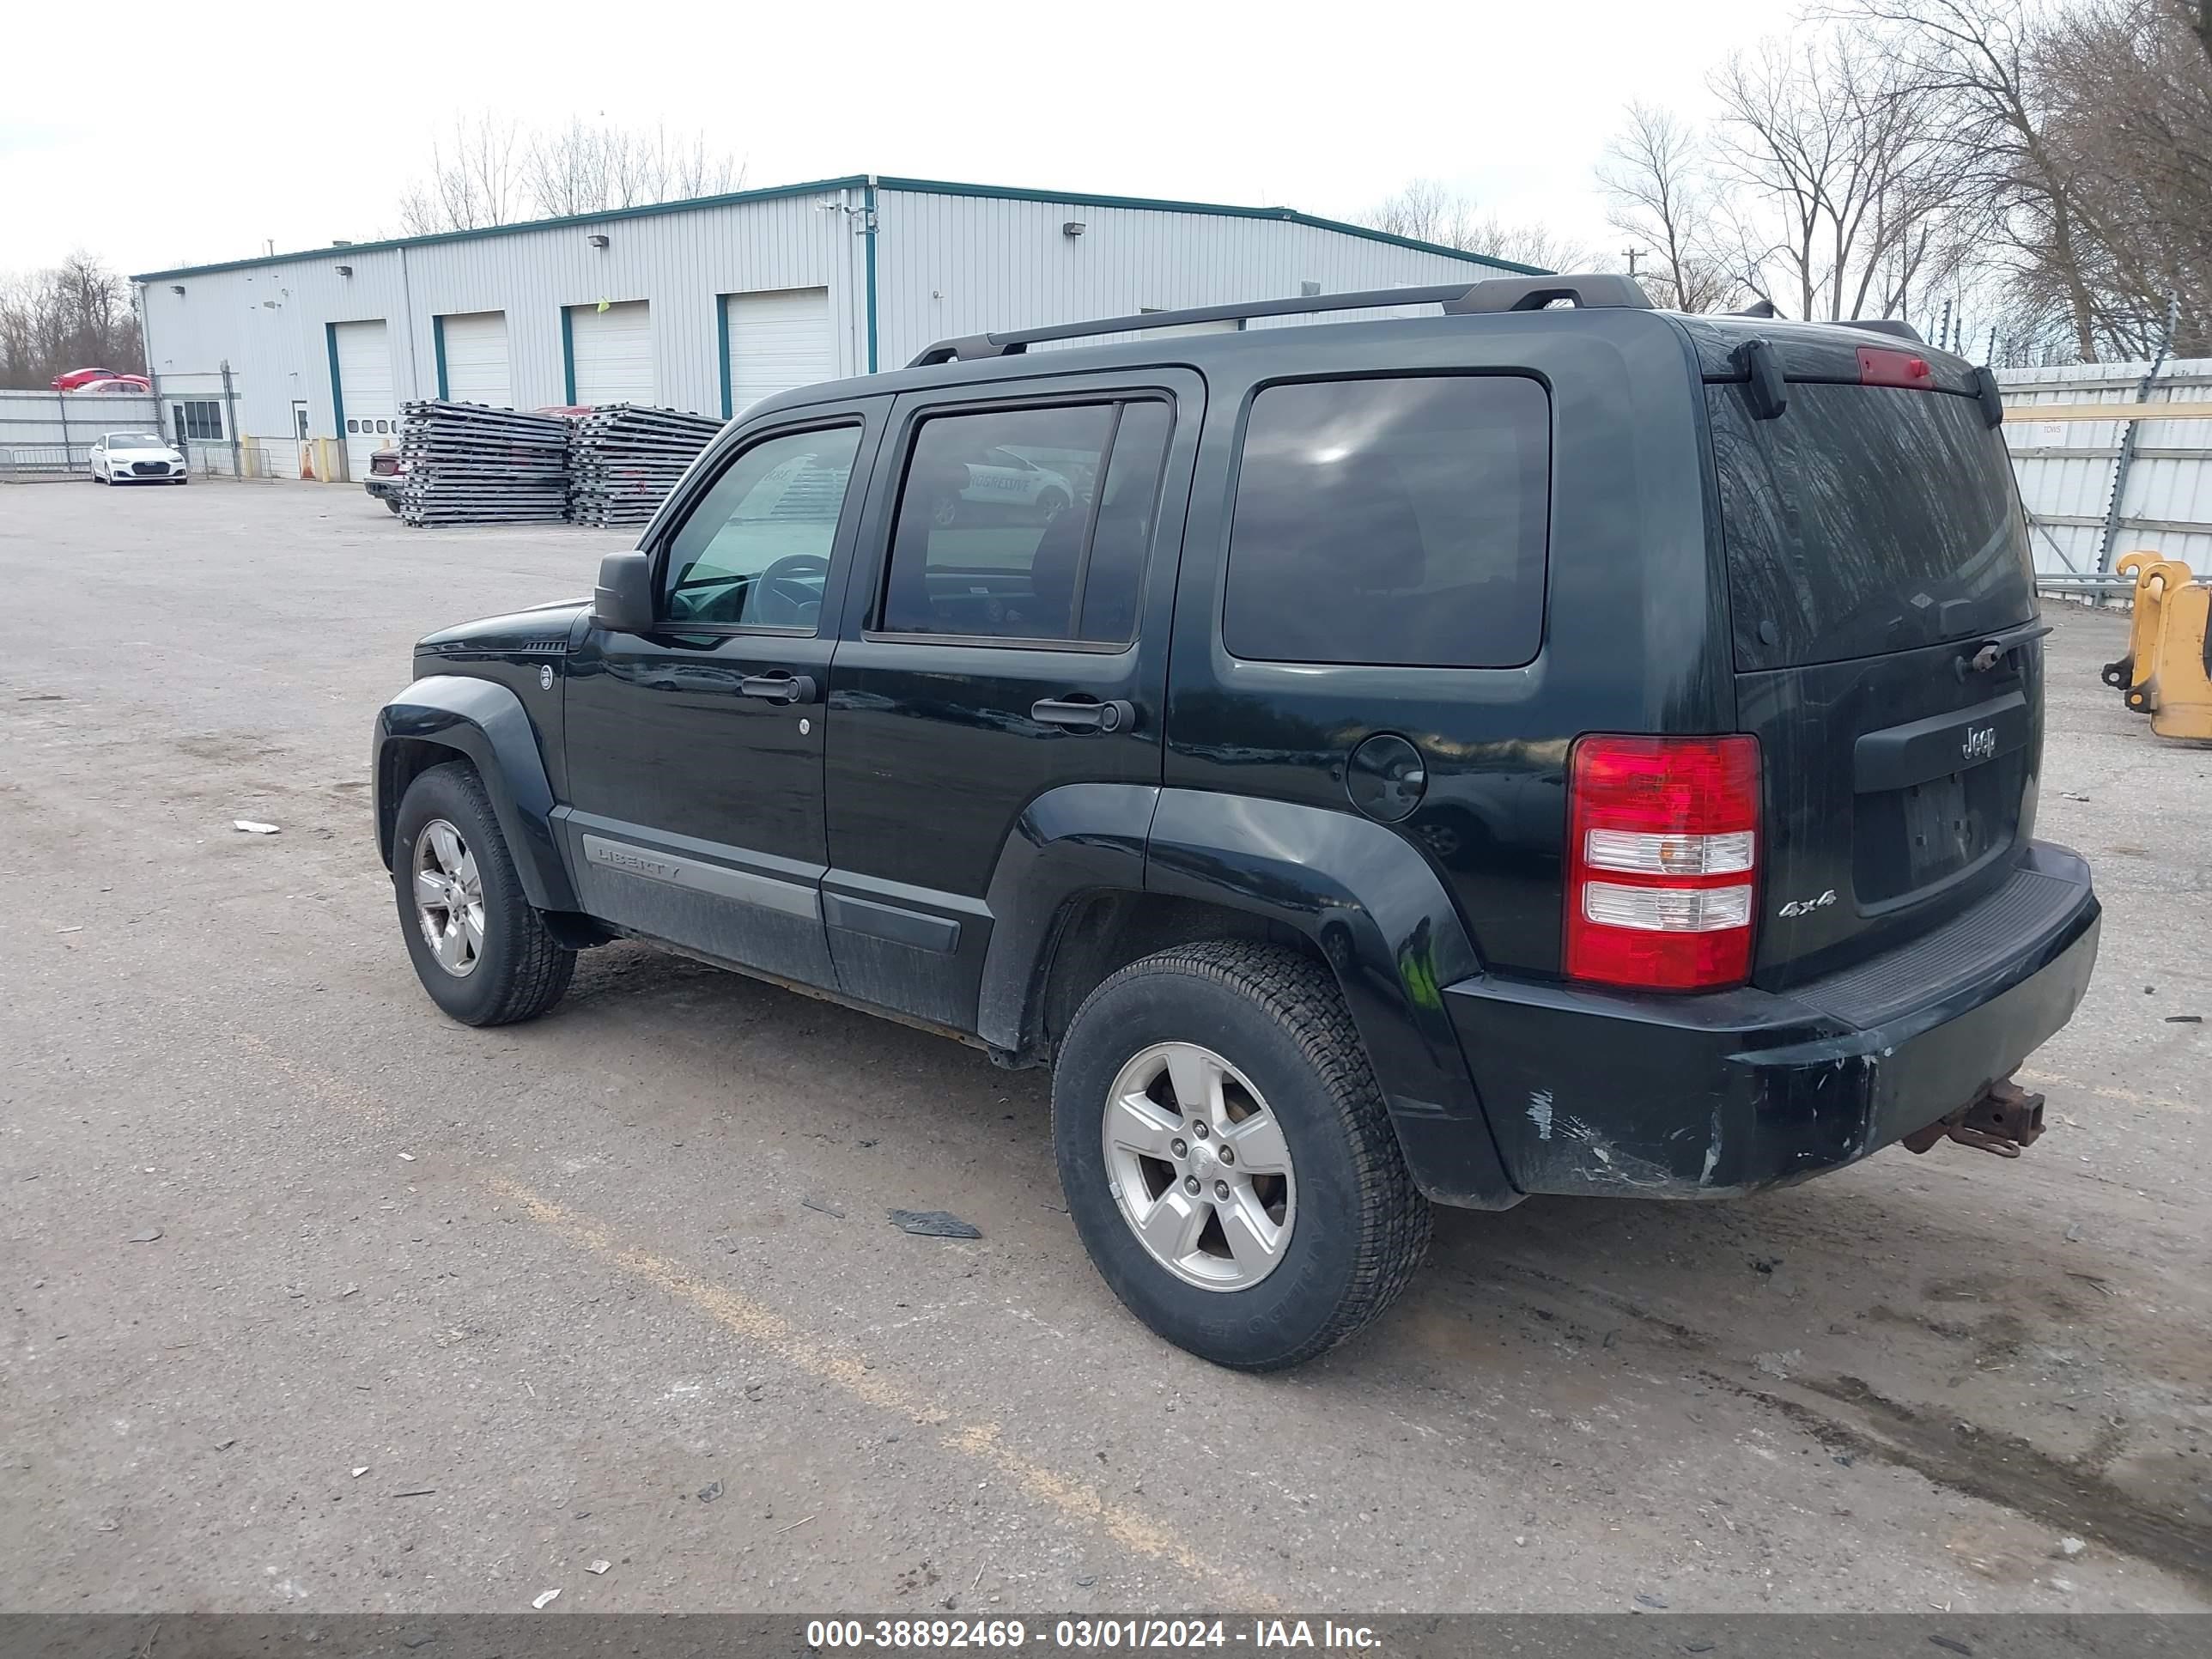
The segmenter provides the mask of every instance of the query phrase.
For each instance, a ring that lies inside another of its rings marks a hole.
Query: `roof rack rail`
[[[1024,354],[1032,344],[1109,334],[1262,317],[1437,303],[1449,315],[1538,310],[1559,301],[1587,308],[1652,308],[1649,297],[1632,278],[1609,272],[1492,278],[1474,283],[1401,288],[1216,305],[949,338],[933,343],[910,361],[910,368]]]

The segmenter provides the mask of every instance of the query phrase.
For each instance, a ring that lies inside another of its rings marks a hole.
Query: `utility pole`
[[[1632,278],[1638,275],[1638,261],[1646,251],[1632,246],[1623,251],[1628,267],[1628,275]]]

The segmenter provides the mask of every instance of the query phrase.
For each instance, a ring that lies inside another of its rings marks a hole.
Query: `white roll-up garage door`
[[[513,406],[505,313],[501,311],[446,315],[439,320],[445,387],[443,395],[453,400],[505,408]]]
[[[392,365],[384,319],[334,324],[332,332],[349,477],[361,480],[369,474],[369,458],[377,449],[398,443],[398,418]]]
[[[657,401],[648,302],[640,301],[611,304],[603,310],[594,304],[568,308],[575,403],[593,405],[627,402],[652,404]]]
[[[813,288],[726,295],[724,301],[729,351],[729,409],[733,415],[741,415],[752,404],[769,396],[835,378],[827,289]]]

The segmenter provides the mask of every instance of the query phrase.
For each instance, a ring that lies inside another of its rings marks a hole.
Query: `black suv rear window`
[[[1224,613],[1224,643],[1233,655],[1254,660],[1469,667],[1519,665],[1535,656],[1541,633],[1548,502],[1549,401],[1543,386],[1528,377],[1455,375],[1277,384],[1256,394],[1247,425],[1233,514]]]
[[[2032,555],[2005,447],[1972,398],[1911,389],[1790,383],[1785,412],[1773,420],[1752,419],[1742,386],[1707,386],[1729,572],[1735,665],[1743,671],[1784,667],[1878,655],[1984,633],[2027,621],[2035,611]]]

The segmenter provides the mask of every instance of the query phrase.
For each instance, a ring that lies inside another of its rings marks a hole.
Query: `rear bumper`
[[[2095,964],[2100,915],[2087,863],[2068,849],[2036,842],[2023,855],[2007,884],[1949,923],[1897,951],[1780,994],[1750,988],[1695,998],[1664,998],[1483,977],[1449,986],[1444,994],[1509,1174],[1521,1192],[1718,1198],[1808,1177],[1856,1160],[1960,1108],[2010,1073],[2073,1015]]]
[[[364,483],[365,490],[369,495],[380,499],[399,494],[403,482],[402,475],[371,475]]]

